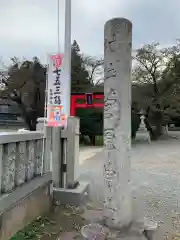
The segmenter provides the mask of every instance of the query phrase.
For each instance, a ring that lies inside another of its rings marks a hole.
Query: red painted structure
[[[98,93],[72,93],[71,96],[71,104],[70,115],[72,116],[76,116],[76,112],[78,108],[100,108],[104,107],[104,94],[100,92],[96,92]],[[87,101],[87,99],[88,95],[92,97],[92,102],[89,104]],[[97,99],[103,99],[103,103],[98,103],[94,101]],[[77,103],[78,98],[80,100],[84,100],[84,103]]]

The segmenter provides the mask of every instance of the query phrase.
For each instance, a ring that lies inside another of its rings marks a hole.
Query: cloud
[[[76,39],[79,44],[82,51],[88,54],[99,56],[103,54],[103,43],[104,25],[107,20],[114,17],[125,17],[129,19],[133,22],[133,48],[145,43],[149,43],[154,40],[162,42],[165,45],[171,44],[180,34],[179,26],[180,22],[179,10],[180,4],[179,0],[166,1],[166,5],[163,0],[153,0],[149,1],[139,0],[105,0],[101,1],[97,0],[72,0],[72,40]],[[0,54],[6,59],[14,55],[21,57],[31,57],[35,55],[39,56],[44,60],[47,52],[57,52],[57,0],[53,1],[35,0],[7,0],[9,1],[1,0],[0,17],[0,42],[1,50]],[[64,40],[64,0],[60,0],[60,34],[61,47],[63,50]]]

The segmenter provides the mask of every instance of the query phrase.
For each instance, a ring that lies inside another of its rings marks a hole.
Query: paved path
[[[134,218],[140,218],[144,216],[149,220],[155,220],[160,224],[160,228],[156,237],[157,240],[163,239],[162,234],[168,235],[170,233],[180,232],[180,139],[175,139],[163,140],[149,144],[143,141],[138,142],[132,146],[132,178],[133,200]],[[102,148],[95,147],[97,148],[84,148],[80,154],[80,159],[81,163],[80,168],[81,174],[80,179],[89,180],[91,183],[91,198],[95,203],[103,201],[103,178],[102,174],[103,154]]]

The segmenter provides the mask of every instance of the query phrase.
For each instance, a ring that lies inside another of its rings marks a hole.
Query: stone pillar
[[[54,127],[52,130],[52,172],[53,186],[57,188],[61,187],[62,183],[62,168],[61,170],[62,164],[62,155],[61,138],[61,128],[59,127]]]
[[[46,119],[44,118],[38,118],[37,121],[36,130],[39,131],[44,132],[46,141],[45,139],[44,150],[44,157],[43,172],[47,172],[52,171],[52,127],[48,127],[43,125],[46,123]]]
[[[107,225],[114,228],[122,229],[129,226],[132,221],[132,209],[130,183],[130,156],[131,134],[131,67],[132,59],[131,61],[132,41],[132,25],[129,20],[122,18],[117,18],[110,20],[105,24],[104,37],[104,93],[105,97],[104,102],[104,148],[105,152],[104,165],[105,197],[104,217]]]
[[[38,118],[37,121],[36,130],[39,131],[44,132],[45,128],[44,124],[46,123],[46,119],[42,117],[40,118]]]
[[[75,188],[75,187],[77,184],[77,180],[79,176],[79,131],[80,123],[79,118],[74,117],[70,117],[68,118],[67,127],[67,135],[68,133],[67,140],[68,138],[67,145],[67,153],[66,158],[67,156],[66,162],[67,166],[66,179],[66,188]]]

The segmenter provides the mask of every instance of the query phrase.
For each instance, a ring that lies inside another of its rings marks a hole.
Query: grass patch
[[[67,233],[67,232],[71,232],[76,240],[82,240],[81,230],[82,226],[83,226],[90,222],[86,220],[83,214],[85,213],[85,206],[80,207],[70,206],[72,205],[68,205],[64,206],[53,206],[53,207],[46,217],[38,217],[35,221],[31,223],[22,230],[16,233],[10,240],[27,240],[25,239],[34,240],[40,240],[38,239],[45,240],[49,239],[54,240],[61,239],[61,236]],[[88,210],[93,210],[98,209],[93,207],[92,203],[90,203],[86,206]]]
[[[91,142],[88,136],[84,136],[80,138],[80,146],[92,146]],[[104,142],[104,136],[95,136],[95,146],[103,146]]]
[[[77,232],[78,235],[81,235],[80,232],[81,227],[85,224],[84,219],[81,215],[84,210],[84,208],[80,209],[73,206],[72,206],[66,205],[68,206],[54,206],[48,214],[48,215],[43,217],[39,217],[34,221],[18,232],[10,239],[8,240],[27,240],[25,239],[34,240],[40,240],[38,239],[45,240],[49,239],[53,240],[57,240],[59,236],[65,232]]]
[[[22,240],[26,239],[35,240],[41,239],[42,235],[43,237],[45,233],[44,232],[45,226],[50,224],[50,222],[47,217],[38,217],[37,219],[28,225],[22,230],[21,230],[14,235],[10,240]]]

